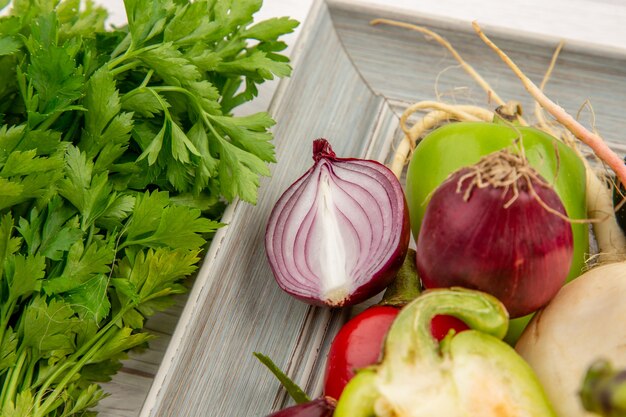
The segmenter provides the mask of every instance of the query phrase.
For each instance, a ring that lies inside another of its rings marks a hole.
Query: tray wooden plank
[[[448,38],[504,98],[521,100],[528,113],[531,101],[507,68],[482,43],[467,24],[354,5],[351,0],[320,0],[315,3],[294,50],[294,72],[291,78],[282,82],[271,109],[278,123],[275,129],[278,162],[272,169],[272,178],[263,180],[258,206],[234,203],[225,215],[229,226],[216,237],[188,298],[180,299],[186,305],[166,353],[167,339],[146,355],[134,356],[122,372],[109,386],[115,391],[106,404],[106,417],[129,416],[233,416],[262,417],[290,402],[271,375],[251,355],[255,350],[268,354],[313,396],[321,392],[321,372],[330,340],[349,312],[336,312],[307,306],[280,292],[266,263],[263,243],[265,224],[272,206],[284,189],[311,165],[311,139],[327,136],[339,155],[365,156],[387,162],[400,135],[397,118],[408,104],[440,95],[442,99],[488,105],[486,96],[439,45],[427,41],[419,34],[388,27],[371,27],[368,22],[375,17],[395,18],[426,25]],[[569,111],[575,113],[586,99],[590,100],[597,116],[596,124],[615,149],[626,151],[626,140],[620,133],[626,131],[626,119],[621,116],[626,100],[626,57],[615,51],[591,50],[581,45],[566,45],[546,91]],[[497,43],[517,60],[531,78],[539,82],[547,67],[557,39],[539,39],[526,34],[490,31]],[[164,336],[171,332],[179,314],[176,310],[155,326]],[[147,387],[155,378],[144,406],[140,409]],[[122,394],[135,400],[118,401]],[[582,119],[591,124],[588,112]]]

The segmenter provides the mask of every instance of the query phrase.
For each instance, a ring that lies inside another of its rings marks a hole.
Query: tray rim
[[[623,48],[600,43],[583,41],[578,39],[560,37],[552,34],[541,34],[525,30],[514,30],[504,25],[485,24],[478,22],[483,30],[489,37],[503,37],[524,42],[537,46],[552,47],[562,41],[566,42],[565,47],[573,52],[605,58],[626,59],[626,44]],[[395,15],[397,20],[418,21],[424,25],[431,25],[448,29],[453,29],[465,33],[473,34],[474,32],[471,26],[472,21],[413,10],[394,7],[385,7],[377,3],[372,3],[367,0],[314,0],[316,2],[322,1],[330,7],[358,8],[361,13]]]

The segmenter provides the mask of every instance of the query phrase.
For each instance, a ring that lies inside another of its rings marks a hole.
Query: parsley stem
[[[26,373],[22,379],[20,388],[21,390],[22,391],[30,388],[32,383],[34,372],[38,361],[34,360],[30,360],[27,368]]]
[[[146,87],[149,81],[154,73],[154,69],[150,69],[147,73],[146,77],[144,79],[138,88],[139,89]]]
[[[129,32],[113,51],[110,56],[111,59],[115,59],[117,57],[124,51],[128,51],[129,48],[131,44],[132,38],[132,36],[130,32]]]
[[[44,417],[54,409],[54,405],[58,398],[63,392],[66,386],[75,376],[89,361],[108,340],[110,337],[115,335],[116,329],[109,326],[108,327],[105,333],[100,335],[96,343],[92,345],[90,349],[84,354],[80,360],[75,363],[73,367],[69,370],[55,387],[51,394],[48,396],[40,407],[37,407],[41,399],[38,394],[38,401],[35,402],[35,408],[33,417]],[[48,389],[43,387],[39,391],[40,394],[45,392]],[[58,371],[53,376],[58,376]],[[50,380],[54,380],[51,375]],[[115,323],[113,321],[108,324]],[[101,333],[99,331],[97,335]],[[69,360],[67,363],[71,363]]]
[[[171,86],[160,86],[158,87],[152,87],[150,88],[157,92],[161,91],[168,92],[177,92],[186,95],[192,99],[191,102],[196,106],[196,110],[201,118],[203,122],[209,129],[213,135],[217,138],[221,140],[225,140],[217,131],[209,119],[211,115],[205,111],[202,107],[197,98],[194,94],[187,90],[181,87]]]
[[[17,303],[17,300],[13,300],[11,303],[3,305],[1,311],[2,315],[0,325],[0,346],[3,346],[5,332],[9,324],[10,319],[13,314],[15,307]]]
[[[14,395],[15,396],[22,372],[24,364],[27,358],[27,353],[23,348],[19,355],[16,363],[10,370],[5,379],[7,383],[3,388],[1,396],[1,403],[6,404],[10,401],[15,403]]]
[[[64,112],[60,111],[57,112],[51,116],[47,117],[44,121],[37,126],[38,131],[39,130],[48,130],[52,124],[54,124],[63,113]]]
[[[121,64],[125,61],[136,56],[149,51],[153,49],[158,48],[162,44],[152,44],[154,45],[149,45],[145,47],[135,50],[134,51],[132,47],[126,50],[124,54],[115,58],[108,62],[107,66],[110,71],[112,71]]]
[[[133,61],[123,65],[110,70],[110,74],[113,76],[116,76],[128,70],[132,70],[140,65],[140,61]]]
[[[100,347],[107,339],[106,335],[132,306],[129,305],[122,309],[103,327],[88,341],[81,346],[81,348],[65,359],[61,365],[41,384],[41,388],[39,388],[35,403],[35,408],[37,409],[48,389],[54,382],[58,378],[71,366],[84,360],[85,358],[90,359],[89,352],[93,351],[94,346]],[[76,372],[69,372],[71,376],[80,370],[80,366]]]

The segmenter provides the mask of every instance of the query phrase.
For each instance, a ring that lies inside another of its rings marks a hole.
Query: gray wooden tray
[[[294,74],[281,84],[270,109],[278,123],[275,130],[278,163],[272,168],[272,178],[262,181],[258,206],[236,203],[230,205],[224,220],[230,225],[217,235],[199,273],[142,409],[141,416],[193,416],[262,417],[290,402],[273,377],[251,355],[257,350],[269,355],[313,396],[320,393],[323,366],[329,341],[350,312],[311,307],[287,296],[276,285],[266,261],[263,244],[266,220],[273,205],[285,188],[311,165],[311,140],[320,137],[328,137],[338,155],[366,157],[386,162],[398,138],[398,116],[407,105],[416,101],[436,98],[435,86],[447,100],[487,105],[487,97],[439,45],[427,41],[420,34],[390,27],[371,27],[368,22],[375,17],[395,18],[428,26],[449,39],[505,99],[518,99],[530,110],[530,100],[521,86],[509,71],[473,33],[469,25],[355,5],[347,0],[319,0],[314,5],[294,52]],[[587,98],[591,101],[596,114],[595,125],[613,147],[624,149],[626,120],[622,115],[626,100],[626,56],[623,51],[602,49],[578,44],[565,47],[546,92],[574,114]],[[515,59],[532,79],[540,80],[549,63],[557,39],[538,39],[528,35],[485,28],[495,41]],[[582,120],[591,121],[587,113]]]

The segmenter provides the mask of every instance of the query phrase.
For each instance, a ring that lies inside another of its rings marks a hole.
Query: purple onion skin
[[[335,407],[336,401],[329,397],[322,397],[306,403],[295,405],[269,415],[266,417],[332,417]]]
[[[418,272],[425,287],[430,288],[459,286],[483,291],[491,294],[503,302],[512,318],[524,316],[547,304],[556,294],[566,280],[573,254],[573,239],[571,227],[568,222],[540,206],[527,190],[521,189],[518,199],[507,209],[502,207],[513,195],[511,189],[504,196],[503,189],[491,187],[480,189],[474,188],[468,201],[464,201],[463,192],[456,193],[458,180],[469,170],[463,169],[454,174],[435,191],[426,211],[418,238],[416,253],[416,261]],[[547,205],[565,215],[565,210],[560,199],[552,189],[533,183],[535,191]]]
[[[350,306],[362,302],[384,290],[391,282],[402,265],[407,253],[410,239],[410,226],[407,203],[400,183],[389,169],[376,161],[356,158],[338,158],[328,142],[324,139],[316,139],[313,144],[313,153],[314,165],[308,170],[286,190],[276,203],[271,213],[266,230],[265,244],[267,257],[274,276],[280,288],[294,297],[306,303],[319,306],[336,307]],[[386,192],[394,198],[398,212],[394,226],[397,230],[393,240],[393,247],[385,252],[386,261],[382,263],[369,275],[365,281],[356,286],[352,290],[339,300],[324,299],[310,289],[306,291],[291,282],[290,271],[286,271],[284,265],[289,257],[280,250],[279,244],[292,249],[293,242],[283,241],[281,233],[284,233],[284,227],[281,223],[282,218],[289,215],[289,211],[295,205],[301,191],[321,164],[327,164],[337,170],[341,167],[356,167],[363,166],[372,167],[378,176],[380,181],[385,181]]]

